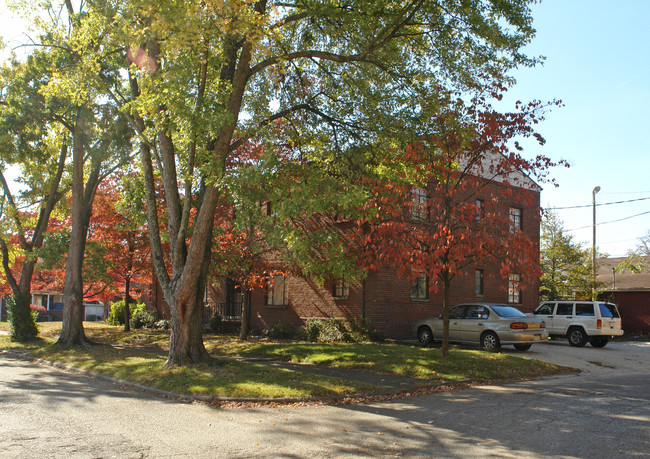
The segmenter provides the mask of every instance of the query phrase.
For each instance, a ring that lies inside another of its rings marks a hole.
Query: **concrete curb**
[[[150,394],[167,398],[183,399],[188,397],[183,395],[161,390],[148,386],[97,373],[62,364],[58,362],[53,362],[38,358],[20,352],[4,350],[0,353],[24,360],[34,362],[44,366],[48,366],[71,373],[76,374],[122,386],[133,388]]]
[[[20,359],[55,368],[67,372],[125,387],[130,388],[159,397],[171,399],[187,403],[201,403],[217,405],[224,404],[246,405],[267,404],[325,404],[329,405],[356,404],[385,401],[414,397],[436,392],[455,390],[468,387],[477,383],[472,380],[466,380],[443,383],[432,383],[412,388],[369,394],[360,394],[337,396],[321,397],[278,398],[264,397],[254,398],[220,397],[196,395],[186,395],[162,390],[152,387],[109,376],[30,356],[25,353],[7,350],[0,350],[0,353]]]

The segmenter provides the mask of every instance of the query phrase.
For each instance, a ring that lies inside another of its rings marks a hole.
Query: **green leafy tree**
[[[650,230],[648,233],[639,239],[637,245],[634,250],[629,250],[626,258],[614,268],[616,273],[628,271],[628,272],[637,274],[642,272],[648,265],[648,261],[650,258]]]
[[[48,104],[42,92],[49,79],[43,71],[50,61],[41,53],[36,53],[22,63],[14,60],[0,69],[0,245],[3,272],[13,296],[12,326],[16,339],[25,340],[34,338],[37,332],[30,309],[32,279],[39,255],[43,247],[50,218],[63,195],[65,187],[65,166],[68,155],[68,146],[55,118],[56,104]],[[18,171],[20,175],[15,183],[10,182],[4,173],[10,170]]]
[[[58,125],[56,130],[65,138],[64,143],[70,147],[71,183],[71,220],[70,241],[66,261],[63,322],[59,343],[66,346],[87,343],[83,329],[83,266],[88,227],[94,198],[99,183],[131,153],[130,140],[131,133],[124,117],[118,110],[118,106],[106,95],[109,86],[119,85],[121,79],[119,62],[124,58],[113,51],[110,31],[117,6],[110,2],[95,2],[88,9],[83,1],[77,4],[68,0],[61,2],[44,2],[41,11],[23,5],[22,10],[33,14],[32,24],[37,35],[33,42],[39,45],[33,55],[40,56],[48,63],[41,68],[43,84],[39,94],[43,96],[45,105]]]
[[[512,1],[477,3],[420,0],[405,2],[356,1],[351,3],[305,2],[292,3],[269,1],[196,4],[192,2],[151,3],[146,1],[130,2],[124,13],[124,30],[132,35],[129,47],[132,81],[131,115],[143,139],[141,149],[148,199],[149,229],[159,228],[154,182],[156,168],[164,188],[167,237],[170,243],[170,264],[165,264],[160,235],[151,229],[153,260],[172,317],[169,365],[199,361],[206,354],[201,337],[201,297],[206,280],[215,209],[228,190],[228,185],[242,176],[232,171],[252,165],[239,162],[241,146],[251,137],[268,146],[267,154],[289,159],[305,180],[294,179],[292,188],[331,203],[342,196],[329,188],[318,189],[322,183],[336,184],[335,190],[349,189],[348,196],[365,193],[357,179],[378,156],[387,155],[406,140],[404,134],[418,131],[423,102],[443,84],[467,91],[479,91],[494,80],[506,82],[509,68],[535,63],[519,52],[534,34],[528,2]],[[313,209],[287,205],[298,215],[314,215]],[[294,234],[286,246],[297,247],[305,244]],[[281,194],[273,190],[279,183],[270,183],[269,194]],[[313,198],[296,201],[311,205]],[[313,262],[307,268],[318,270]]]
[[[572,236],[565,230],[563,223],[556,213],[550,211],[545,213],[541,223],[540,254],[540,264],[542,271],[542,275],[540,283],[540,299],[571,299],[577,296],[591,295],[591,253],[589,249],[574,241]]]
[[[196,362],[207,355],[201,337],[202,296],[207,279],[216,210],[230,192],[231,185],[246,176],[237,172],[261,164],[243,159],[242,148],[250,138],[265,146],[266,164],[279,164],[260,176],[279,179],[265,182],[267,194],[277,198],[276,217],[282,222],[293,218],[311,225],[289,225],[277,236],[279,245],[290,248],[296,263],[309,275],[332,267],[331,256],[297,256],[302,251],[313,254],[310,241],[318,234],[317,246],[335,236],[333,232],[309,232],[321,209],[352,209],[368,195],[360,180],[364,175],[388,172],[380,167],[381,159],[404,150],[411,136],[436,109],[432,95],[451,89],[477,94],[495,83],[509,84],[508,70],[536,63],[520,51],[534,35],[529,6],[532,0],[461,2],[454,0],[412,0],[405,2],[354,1],[345,3],[303,1],[288,3],[274,0],[213,2],[135,0],[110,2],[104,0],[83,4],[83,12],[66,0],[62,16],[52,4],[52,17],[64,17],[64,23],[50,29],[46,35],[61,64],[48,94],[64,97],[73,117],[69,122],[73,161],[73,220],[66,301],[72,314],[78,310],[79,271],[83,260],[84,227],[96,185],[97,150],[88,149],[101,134],[100,107],[121,107],[138,135],[147,199],[147,212],[154,266],[172,317],[168,365]],[[64,324],[61,343],[84,342],[78,315],[73,315]],[[290,199],[289,192],[298,192],[306,198]],[[343,245],[335,243],[333,253],[340,253]],[[163,215],[158,212],[161,201],[167,208]],[[153,185],[160,179],[160,195]],[[162,249],[168,243],[169,255]]]

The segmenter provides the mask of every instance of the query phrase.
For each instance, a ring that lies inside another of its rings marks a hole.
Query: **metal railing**
[[[242,302],[228,302],[224,303],[205,303],[203,311],[203,323],[209,323],[212,316],[216,313],[224,320],[229,321],[240,321],[242,314]]]

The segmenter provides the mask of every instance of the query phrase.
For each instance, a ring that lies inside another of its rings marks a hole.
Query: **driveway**
[[[570,346],[567,340],[551,340],[544,344],[533,345],[529,351],[520,353],[520,355],[578,369],[588,375],[619,375],[633,373],[644,373],[650,375],[650,342],[634,341],[611,341],[603,348],[594,348],[588,344],[581,348]]]
[[[500,386],[487,385],[393,402],[346,406],[289,406],[240,409],[217,409],[201,404],[180,403],[6,356],[0,356],[0,457],[52,456],[59,457],[315,457],[420,457],[465,458],[469,457],[572,458],[650,457],[650,380],[649,376],[650,348],[647,343],[613,343],[604,349],[572,348],[564,341],[534,347],[525,355],[566,364],[576,362],[583,366],[584,372]]]

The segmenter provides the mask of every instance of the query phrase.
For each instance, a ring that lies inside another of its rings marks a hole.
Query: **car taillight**
[[[524,330],[528,328],[528,324],[523,322],[515,322],[510,325],[511,330],[512,329],[522,329]]]
[[[603,320],[599,319],[597,321],[597,327],[598,329],[602,328],[602,321]]]
[[[545,321],[541,321],[540,324],[540,329],[541,329],[545,328],[546,324],[545,325]]]

